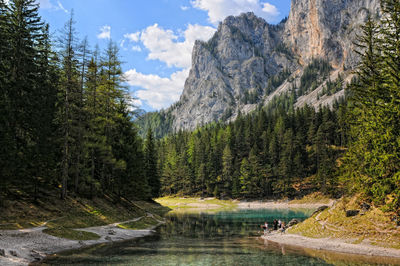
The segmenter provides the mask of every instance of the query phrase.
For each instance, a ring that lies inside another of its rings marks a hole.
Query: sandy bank
[[[379,247],[366,244],[356,244],[346,243],[346,240],[342,239],[321,238],[319,239],[304,237],[299,235],[289,234],[272,233],[262,237],[265,241],[269,241],[280,244],[298,247],[300,248],[307,249],[323,250],[328,251],[342,253],[372,256],[400,258],[400,250],[396,249]]]
[[[286,202],[266,201],[268,202],[258,201],[248,201],[250,202],[241,201],[237,203],[237,207],[240,209],[264,209],[262,208],[271,209],[281,209],[294,208],[315,209],[319,207],[324,205],[328,206],[332,206],[333,205],[335,201],[330,199],[329,203],[301,203],[297,204],[297,203]]]
[[[96,233],[101,237],[97,240],[92,240],[82,241],[70,240],[56,237],[43,233],[43,231],[47,226],[43,226],[29,229],[13,230],[0,230],[0,265],[4,266],[27,265],[32,262],[39,261],[48,255],[58,253],[65,250],[76,249],[87,246],[104,243],[127,240],[154,234],[154,230],[152,230],[163,222],[147,230],[131,230],[119,228],[117,225],[138,220],[139,218],[134,220],[107,225],[80,229],[79,230]],[[1,254],[4,249],[5,257]]]

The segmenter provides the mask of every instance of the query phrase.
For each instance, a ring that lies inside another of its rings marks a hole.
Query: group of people
[[[272,227],[272,229],[270,229],[267,221],[265,221],[265,224],[261,226],[264,230],[264,235],[265,235],[273,230],[276,231],[280,231],[278,232],[284,233],[286,228],[286,224],[279,219],[279,220],[274,219]]]

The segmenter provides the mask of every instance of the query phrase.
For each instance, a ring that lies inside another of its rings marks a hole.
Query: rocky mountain
[[[193,49],[191,70],[180,99],[176,104],[161,113],[163,126],[175,131],[182,129],[193,130],[199,125],[217,121],[228,121],[235,118],[239,112],[248,113],[260,105],[267,105],[280,96],[291,95],[293,104],[297,107],[307,104],[317,107],[321,105],[328,105],[344,95],[343,86],[352,79],[352,72],[358,61],[357,55],[354,51],[354,41],[368,15],[379,16],[380,0],[292,0],[289,17],[277,25],[272,25],[251,13],[228,17],[220,24],[216,33],[208,42],[197,41]]]

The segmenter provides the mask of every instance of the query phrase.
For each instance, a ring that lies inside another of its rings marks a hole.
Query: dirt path
[[[96,240],[89,240],[83,241],[71,240],[55,237],[42,232],[46,228],[47,221],[38,227],[26,229],[14,230],[0,230],[0,266],[28,265],[30,262],[39,261],[48,255],[71,249],[75,249],[96,244],[111,242],[126,240],[150,235],[155,232],[153,229],[164,222],[159,220],[159,224],[145,230],[135,230],[123,229],[117,226],[120,224],[138,221],[144,217],[144,216],[132,220],[94,227],[78,229],[79,230],[98,234],[100,238]]]
[[[379,247],[365,244],[354,244],[346,243],[345,240],[339,239],[324,238],[318,239],[310,238],[302,236],[291,234],[276,234],[270,234],[262,237],[264,240],[286,245],[312,249],[319,250],[324,250],[342,253],[354,254],[372,256],[387,257],[400,258],[400,250],[396,249]]]

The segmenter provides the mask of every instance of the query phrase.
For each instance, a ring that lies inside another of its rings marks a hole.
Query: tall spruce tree
[[[400,2],[392,0],[382,0],[382,7],[383,15],[379,25],[370,18],[363,28],[363,34],[359,40],[359,48],[362,60],[359,69],[358,76],[359,82],[351,87],[353,106],[350,113],[354,123],[351,127],[351,141],[342,166],[343,176],[351,191],[360,191],[377,204],[385,204],[394,209],[399,209],[400,205],[399,197],[400,193],[398,179],[400,175],[399,128],[400,121],[399,114],[400,99],[399,95],[400,83],[399,79],[400,63]]]
[[[78,46],[77,34],[74,26],[75,22],[73,16],[73,11],[71,11],[70,19],[66,23],[59,39],[59,44],[61,48],[60,56],[61,64],[61,72],[59,100],[60,105],[59,116],[59,120],[61,131],[63,145],[62,150],[62,154],[61,193],[61,198],[66,199],[68,188],[68,182],[73,173],[80,170],[77,165],[72,164],[72,160],[79,151],[79,146],[77,146],[78,124],[79,114],[80,87],[78,60],[78,54],[77,56]]]
[[[157,161],[155,146],[153,134],[151,128],[149,128],[146,138],[145,143],[144,149],[145,159],[145,177],[148,181],[148,185],[150,186],[151,190],[151,197],[155,198],[159,196],[160,190],[160,180],[158,172]]]

